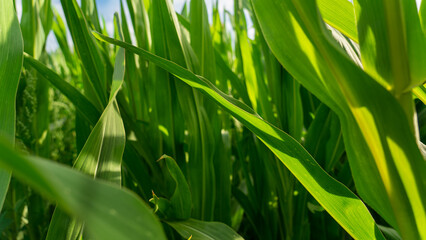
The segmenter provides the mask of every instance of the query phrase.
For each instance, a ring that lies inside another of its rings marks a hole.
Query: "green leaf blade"
[[[24,157],[16,153],[11,149],[10,145],[1,140],[0,147],[0,166],[5,169],[12,170],[18,179],[28,184],[48,198],[57,202],[58,205],[69,214],[78,218],[86,222],[86,227],[91,238],[103,240],[130,239],[156,239],[165,240],[166,238],[159,221],[148,206],[138,197],[133,193],[106,182],[92,179],[91,177],[72,169],[53,162],[33,157]]]
[[[410,92],[395,96],[357,66],[346,56],[337,44],[333,41],[318,13],[315,1],[284,1],[280,4],[269,1],[255,1],[254,6],[267,42],[276,56],[286,69],[319,98],[338,114],[344,130],[343,135],[357,189],[360,196],[393,226],[396,227],[398,221],[399,229],[407,234],[407,238],[417,238],[426,232],[421,229],[424,224],[424,202],[420,196],[424,195],[425,177],[421,174],[425,169],[425,164],[417,145],[413,132],[410,128],[412,116],[408,114],[412,98]],[[313,82],[320,82],[328,91],[319,92],[313,86]],[[293,59],[307,57],[305,66],[298,65]],[[277,39],[286,39],[285,45]],[[281,16],[274,19],[270,16]],[[368,1],[372,4],[377,1]],[[333,102],[328,102],[331,97]],[[376,50],[372,49],[373,55]]]
[[[353,40],[353,41],[358,42],[358,35],[356,21],[354,12],[354,8],[352,3],[346,0],[318,0],[318,6],[323,18],[326,23],[335,28]]]
[[[331,177],[321,168],[304,148],[295,140],[277,128],[271,125],[252,113],[248,107],[241,103],[224,94],[208,81],[201,77],[196,75],[174,63],[143,50],[123,42],[92,32],[100,40],[112,43],[138,54],[142,55],[147,59],[170,72],[194,88],[198,89],[228,111],[261,139],[288,168],[317,200],[344,229],[353,236],[358,239],[383,239],[383,238],[368,210],[362,202],[351,191]]]
[[[89,89],[87,91],[93,92],[96,96],[88,95],[97,108],[101,109],[106,106],[108,99],[106,94],[107,90],[107,81],[106,64],[101,55],[101,51],[95,43],[93,37],[91,36],[89,28],[82,11],[75,0],[67,1],[62,0],[61,2],[73,40],[75,44],[77,52],[82,62],[82,67],[88,77],[88,84],[84,87]]]
[[[218,222],[209,222],[201,221],[193,219],[190,219],[185,221],[178,221],[174,222],[170,221],[166,222],[171,226],[183,237],[187,239],[196,240],[243,240],[243,238],[236,233],[233,229],[226,225],[222,223]]]
[[[13,2],[6,0],[0,0],[0,114],[0,137],[7,138],[13,145],[15,141],[16,102],[15,102],[21,70],[23,63],[23,53],[24,49],[22,35],[19,26],[19,22],[14,9]],[[11,173],[0,169],[0,210],[2,209],[10,181]]]

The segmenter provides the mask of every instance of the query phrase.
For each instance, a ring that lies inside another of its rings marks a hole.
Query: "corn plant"
[[[0,168],[0,239],[352,239],[426,239],[425,184],[425,116],[426,90],[424,85],[426,57],[425,3],[417,11],[415,0],[299,0],[234,0],[233,12],[219,10],[219,2],[215,0],[210,13],[204,0],[188,0],[181,11],[175,11],[172,0],[122,0],[114,16],[114,31],[110,34],[94,0],[61,0],[61,9],[54,9],[50,0],[22,0],[22,16],[19,21],[12,0],[0,0]],[[60,47],[52,52],[45,50],[49,33],[53,34]]]

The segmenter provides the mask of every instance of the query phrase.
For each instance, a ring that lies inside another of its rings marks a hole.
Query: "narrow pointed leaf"
[[[176,187],[172,196],[170,199],[170,209],[166,216],[172,219],[184,219],[184,220],[189,218],[191,214],[192,203],[191,194],[188,184],[182,172],[177,164],[175,160],[168,156],[164,155],[160,158],[166,160],[166,165],[169,172],[176,184]]]
[[[403,107],[391,92],[352,62],[332,39],[318,13],[315,0],[295,1],[284,0],[281,5],[271,0],[264,1],[254,0],[254,7],[266,40],[280,63],[299,81],[310,91],[337,113],[341,121],[346,148],[357,189],[360,196],[393,226],[400,225],[400,230],[404,229],[408,238],[418,238],[422,228],[425,223],[424,199],[420,196],[425,195],[425,179],[423,172],[426,166],[410,128],[409,118],[404,111]],[[398,96],[409,104],[412,98],[410,93]],[[318,83],[324,87],[324,91],[319,92],[314,85]],[[304,59],[302,63],[294,59]],[[270,16],[281,16],[276,19]]]
[[[199,90],[225,109],[254,133],[261,140],[266,144],[269,148],[295,176],[314,197],[344,229],[356,239],[383,239],[383,238],[367,208],[350,190],[327,174],[315,161],[311,156],[299,143],[282,131],[255,115],[253,111],[244,104],[228,96],[217,89],[213,84],[201,77],[196,75],[174,63],[131,45],[108,37],[95,32],[93,33],[97,39],[114,44],[141,55],[168,71],[189,85]],[[344,208],[344,212],[340,211]]]
[[[318,0],[318,6],[324,20],[324,21],[344,34],[351,39],[356,42],[358,41],[358,37],[357,28],[353,4],[347,0]]]
[[[356,0],[354,1],[361,53],[361,57],[363,64],[365,70],[387,88],[393,91],[397,96],[423,83],[426,76],[426,70],[424,66],[426,63],[426,39],[421,27],[420,20],[415,1],[399,0],[388,1],[384,0],[368,1],[370,0]]]
[[[37,60],[26,54],[25,55],[24,64],[27,66],[31,66],[44,76],[48,81],[71,101],[79,112],[82,114],[89,123],[95,125],[99,118],[100,113],[94,105],[81,93],[74,87],[70,84],[64,80],[57,74],[53,71]]]
[[[174,228],[180,235],[186,239],[197,240],[243,240],[243,238],[236,233],[233,229],[226,225],[222,223],[218,222],[209,222],[201,221],[193,219],[191,219],[184,221],[179,221],[173,222],[171,221],[165,222]]]
[[[82,11],[75,0],[70,1],[68,0],[63,0],[61,1],[67,21],[77,52],[81,60],[83,68],[88,78],[88,84],[84,87],[90,89],[90,92],[94,92],[95,96],[90,95],[93,104],[99,108],[106,106],[108,98],[106,94],[107,88],[107,81],[106,64],[102,58],[100,50],[94,41],[93,37],[91,36],[89,28]]]
[[[119,48],[116,58],[116,62],[109,104],[108,104],[98,122],[94,127],[74,164],[74,168],[87,174],[95,178],[103,179],[114,183],[121,186],[121,170],[122,158],[124,151],[126,139],[124,125],[120,115],[118,105],[116,100],[116,96],[121,87],[124,77],[124,50]],[[61,209],[55,209],[49,229],[47,239],[68,239],[72,240],[77,238],[83,227],[83,223],[77,219],[73,219],[63,213]]]
[[[19,27],[19,23],[13,5],[13,1],[7,0],[0,0],[0,114],[0,136],[7,139],[10,143],[14,144],[15,138],[16,104],[15,102],[20,75],[23,62],[23,41],[21,31]],[[0,170],[0,210],[2,209],[8,188],[11,176],[9,172],[4,170]]]
[[[59,207],[69,214],[78,218],[86,223],[86,228],[92,239],[107,240],[126,239],[130,240],[137,239],[156,239],[165,240],[166,238],[159,221],[155,216],[150,208],[138,197],[135,194],[104,181],[94,180],[90,177],[82,173],[54,162],[34,157],[24,157],[14,152],[10,146],[2,139],[0,142],[0,167],[13,172],[19,180],[26,183],[43,195],[51,200],[56,201]]]

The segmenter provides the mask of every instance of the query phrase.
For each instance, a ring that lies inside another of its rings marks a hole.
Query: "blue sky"
[[[104,17],[106,24],[107,29],[109,33],[113,33],[113,17],[114,13],[120,11],[120,1],[116,0],[96,0],[98,9],[100,15]],[[233,12],[233,0],[219,0],[219,9],[221,10],[226,9],[231,12]],[[57,42],[52,33],[48,36],[47,45],[47,50],[50,51],[55,50],[58,46]],[[176,11],[181,11],[186,0],[173,0]],[[53,7],[57,9],[62,16],[64,16],[63,12],[61,8],[60,0],[52,0]],[[19,18],[20,18],[22,10],[21,0],[16,0],[16,5]],[[206,0],[206,4],[209,13],[212,13],[212,7],[215,0]],[[76,0],[79,2],[81,0]]]
[[[116,0],[96,0],[98,8],[99,14],[105,18],[106,26],[109,33],[113,33],[113,18],[114,12],[120,12],[120,1]],[[219,0],[219,9],[221,12],[225,9],[233,13],[233,0]],[[57,42],[52,33],[48,36],[47,47],[46,45],[48,51],[55,50],[58,46]],[[180,12],[181,11],[186,0],[173,0],[176,11]],[[210,17],[212,13],[212,7],[215,1],[216,0],[205,0],[208,12]],[[52,0],[53,6],[63,15],[61,7],[60,0]],[[254,33],[254,29],[252,28],[252,24],[248,21],[248,29],[249,37],[253,37]],[[16,0],[16,4],[19,17],[22,11],[21,0]],[[421,0],[416,0],[419,7]]]

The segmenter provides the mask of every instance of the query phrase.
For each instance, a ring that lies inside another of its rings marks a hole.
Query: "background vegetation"
[[[220,10],[216,1],[210,21],[204,0],[189,0],[180,13],[174,10],[172,0],[122,0],[114,18],[114,32],[109,36],[95,0],[61,0],[64,17],[54,9],[50,0],[22,0],[22,18],[18,21],[13,0],[0,0],[0,168],[0,239],[344,239],[426,239],[425,184],[425,104],[426,50],[425,3],[418,13],[415,0],[356,0],[352,3],[345,0],[235,0],[233,13]],[[46,52],[46,38],[52,31],[60,47],[54,52]],[[253,22],[254,36],[248,36],[247,21]]]

